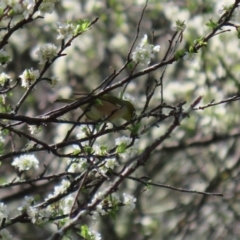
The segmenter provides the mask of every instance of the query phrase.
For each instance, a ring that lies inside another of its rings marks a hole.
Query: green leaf
[[[116,151],[119,155],[119,153],[124,153],[126,151],[127,145],[126,143],[121,143],[121,144],[117,146]]]
[[[119,209],[120,208],[116,205],[115,205],[110,209],[112,210],[108,211],[108,215],[113,219],[115,220],[117,217],[117,213]]]
[[[139,128],[140,130],[141,123],[136,123],[138,124],[135,124],[130,127],[129,128],[132,134],[132,135],[137,136],[138,134]]]
[[[127,64],[127,68],[130,70],[132,70],[134,67],[134,63],[132,62],[130,62]]]
[[[74,30],[74,34],[75,36],[80,34],[88,30],[90,25],[90,21],[88,20],[79,20]]]
[[[84,146],[84,149],[87,154],[92,154],[93,152],[93,148],[90,146],[86,146],[88,145]]]
[[[107,147],[103,145],[104,146],[100,146],[100,151],[101,149],[100,154],[100,155],[104,156],[105,155],[109,152],[107,152]]]
[[[209,28],[213,29],[217,28],[218,24],[211,19],[209,19],[209,20],[206,24],[206,26],[210,27]]]
[[[175,54],[175,56],[174,56],[176,60],[178,60],[184,56],[186,51],[186,49],[180,49],[182,50],[178,50]]]
[[[190,46],[189,49],[189,53],[195,53],[194,46]]]
[[[87,240],[91,240],[91,235],[89,233],[89,229],[87,225],[83,225],[82,227],[81,225],[81,232],[79,233],[80,235],[81,236]]]
[[[205,42],[203,37],[202,37],[198,39],[196,39],[196,43],[201,46],[207,46],[207,42]]]

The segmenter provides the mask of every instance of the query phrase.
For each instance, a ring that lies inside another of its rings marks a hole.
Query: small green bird
[[[87,120],[97,121],[102,120],[105,122],[112,122],[116,121],[120,119],[123,119],[127,121],[131,120],[134,117],[135,113],[135,108],[131,102],[126,100],[121,99],[117,97],[107,94],[104,95],[99,97],[95,99],[88,103],[81,106],[80,107],[85,113]],[[72,103],[82,99],[84,99],[84,97],[79,97],[81,98],[71,99],[58,99],[54,102]]]

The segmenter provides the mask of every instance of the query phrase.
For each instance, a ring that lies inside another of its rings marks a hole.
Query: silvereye
[[[112,122],[116,121],[120,119],[123,119],[127,121],[131,120],[134,117],[135,113],[135,108],[131,102],[126,100],[121,99],[117,97],[107,94],[104,95],[99,97],[95,99],[90,102],[80,106],[83,112],[84,111],[88,121],[89,120],[96,121],[103,120],[106,122]],[[81,98],[71,99],[59,99],[55,101],[58,102],[71,103],[82,99],[85,97],[79,97]]]

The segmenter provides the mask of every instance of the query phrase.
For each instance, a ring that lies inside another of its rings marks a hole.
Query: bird
[[[115,122],[119,120],[119,119],[123,119],[127,121],[129,121],[133,119],[135,115],[135,107],[130,101],[121,99],[121,98],[109,94],[105,94],[103,95],[98,97],[87,103],[80,106],[81,110],[85,113],[87,122],[88,121],[96,121],[111,122]],[[58,99],[54,102],[72,103],[80,100],[86,98],[84,97],[79,97],[77,98],[63,99]]]

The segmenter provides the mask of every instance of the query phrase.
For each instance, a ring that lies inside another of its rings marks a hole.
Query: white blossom
[[[39,63],[41,64],[45,64],[48,60],[50,63],[53,59],[53,58],[57,56],[57,48],[54,44],[50,43],[47,43],[43,45],[36,51],[37,57],[38,55]]]
[[[69,23],[65,24],[62,24],[58,22],[57,31],[59,33],[57,37],[57,39],[61,40],[69,37],[72,37],[74,28],[73,24]]]
[[[142,65],[148,65],[153,57],[154,57],[154,52],[159,52],[160,48],[160,46],[158,45],[155,46],[148,43],[148,38],[146,34],[145,34],[140,43],[136,48],[134,52],[132,54],[132,58],[134,62],[139,63]]]
[[[43,208],[44,209],[39,209],[35,207],[30,206],[27,211],[28,216],[31,218],[31,222],[35,224],[40,224],[44,223],[48,221],[50,216],[51,216],[51,212],[47,209]]]
[[[0,74],[0,86],[4,86],[6,83],[11,81],[12,80],[10,76],[7,74],[3,72],[3,73]]]
[[[137,152],[137,148],[133,146],[129,147],[129,146],[132,142],[132,139],[128,137],[125,136],[115,139],[115,145],[117,146],[116,151],[119,155],[120,156],[123,158],[127,158],[136,153]],[[135,140],[135,144],[139,141]]]
[[[99,191],[101,192],[97,192],[94,196],[92,200],[92,203],[96,201],[97,200],[103,200],[104,199],[103,192]]]
[[[100,214],[101,215],[106,215],[107,213],[108,212],[104,210],[102,204],[101,203],[97,205],[96,208],[96,212]]]
[[[27,88],[29,88],[36,80],[40,75],[39,71],[37,70],[33,70],[33,68],[29,69],[27,69],[19,76],[21,79],[22,87]]]
[[[31,218],[31,222],[34,223],[37,221],[38,211],[38,209],[33,207],[29,207],[27,211],[28,216]]]
[[[90,238],[88,239],[95,240],[101,240],[101,234],[93,230],[90,230],[89,228],[88,233],[88,234]]]
[[[34,7],[35,5],[35,1],[33,0],[23,0],[22,4],[23,14],[25,19],[28,19],[31,14],[33,14]]]
[[[123,202],[123,204],[127,205],[132,211],[135,207],[136,198],[135,198],[132,196],[128,194],[124,193],[123,194],[123,199],[124,197]]]
[[[3,204],[5,203],[0,202],[0,223],[5,217],[7,219],[9,216],[9,211],[7,207],[7,205]]]
[[[94,133],[93,134],[97,132],[95,131],[93,132],[93,127],[90,125],[81,125],[79,128],[79,133],[76,135],[78,139],[86,138],[87,137],[92,133]]]
[[[109,169],[115,169],[113,168],[119,166],[119,165],[116,159],[114,158],[110,158],[106,160],[105,163],[105,167]]]
[[[132,142],[132,139],[128,137],[125,136],[115,139],[115,145],[119,145],[124,144],[127,146],[128,145]]]
[[[19,207],[18,208],[19,211],[22,212],[27,210],[34,202],[34,198],[32,197],[25,196],[24,200],[25,199],[24,201],[23,201],[21,206]]]
[[[74,173],[79,172],[81,172],[87,169],[88,165],[87,160],[83,158],[78,159],[74,160],[74,162],[72,162],[70,168],[69,166],[68,172]],[[69,163],[70,165],[70,162]]]
[[[104,174],[110,169],[114,169],[115,167],[119,166],[119,165],[116,159],[114,158],[108,158],[110,159],[106,159],[103,166],[100,167],[100,171]]]
[[[39,162],[35,156],[33,155],[28,154],[30,155],[25,154],[27,155],[23,155],[19,157],[15,158],[12,164],[14,166],[20,170],[21,171],[25,171],[30,169],[31,168],[35,168],[35,169],[39,167]]]
[[[29,130],[31,134],[37,134],[41,132],[42,131],[42,127],[41,126],[33,125],[28,125],[28,130]]]
[[[54,190],[54,196],[56,196],[56,195],[64,193],[70,185],[70,182],[67,180],[63,179],[60,185],[55,187]]]
[[[69,195],[63,199],[61,203],[61,208],[64,214],[69,214],[71,210],[72,206],[74,202],[75,197],[73,195]]]

